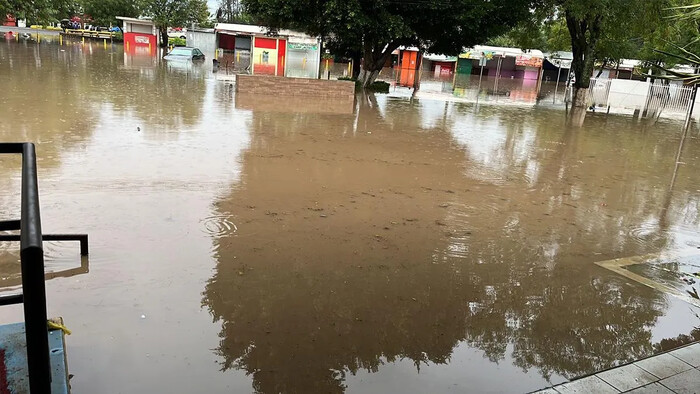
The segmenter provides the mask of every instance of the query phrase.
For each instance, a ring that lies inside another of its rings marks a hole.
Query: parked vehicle
[[[198,48],[186,47],[176,47],[163,58],[166,60],[182,60],[201,61],[205,60],[205,56]]]
[[[184,30],[172,30],[168,32],[168,37],[173,38],[187,39],[186,38],[186,31]]]

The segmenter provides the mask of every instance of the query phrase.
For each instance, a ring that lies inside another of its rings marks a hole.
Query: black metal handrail
[[[45,286],[44,259],[42,242],[49,239],[62,240],[75,240],[81,242],[81,255],[88,255],[87,235],[42,235],[39,200],[35,146],[31,143],[0,143],[0,154],[22,154],[21,209],[21,220],[0,221],[0,231],[20,230],[19,237],[14,234],[0,235],[0,241],[15,241],[19,238],[20,249],[22,292],[0,298],[0,305],[5,305],[23,302],[25,323],[29,385],[31,393],[51,393],[51,375],[47,326],[46,293]]]

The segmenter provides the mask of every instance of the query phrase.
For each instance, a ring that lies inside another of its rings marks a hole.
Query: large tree
[[[574,106],[583,107],[587,105],[589,84],[592,73],[594,62],[599,61],[605,64],[610,62],[619,63],[622,58],[631,58],[650,61],[660,64],[673,59],[652,50],[660,45],[667,49],[670,42],[677,41],[680,36],[687,35],[690,30],[680,22],[669,17],[671,7],[697,2],[694,0],[654,0],[638,2],[632,5],[627,0],[556,0],[565,17],[571,38],[573,55],[572,68],[576,76]],[[694,33],[697,37],[697,27]]]
[[[31,24],[43,24],[57,21],[63,18],[71,16],[76,12],[79,6],[77,2],[72,0],[0,0],[0,14],[4,17],[7,13],[21,19],[26,19]]]
[[[155,23],[160,33],[161,39],[161,46],[167,47],[168,43],[168,38],[167,33],[168,27],[181,27],[191,23],[203,23],[209,19],[209,11],[205,0],[143,0],[142,16],[151,17]]]
[[[412,0],[408,1],[390,0],[242,0],[249,13],[253,15],[257,22],[273,28],[287,27],[322,36],[332,43],[341,43],[347,52],[356,52],[362,54],[363,62],[359,77],[365,86],[372,83],[393,51],[401,46],[417,46],[430,52],[455,55],[461,52],[463,48],[484,42],[490,37],[501,34],[529,14],[531,9],[538,0]]]
[[[140,13],[139,4],[136,2],[128,0],[82,0],[83,13],[90,16],[96,24],[101,26],[118,25],[120,24],[116,18],[117,16],[134,17],[138,17]]]
[[[652,50],[661,44],[676,41],[675,37],[697,29],[689,29],[667,18],[669,7],[696,0],[654,0],[639,2],[632,6],[627,0],[547,0],[542,2],[525,22],[492,42],[523,47],[536,47],[540,49],[552,51],[570,48],[573,53],[572,70],[576,78],[575,84],[574,105],[580,107],[586,107],[588,99],[588,90],[594,66],[598,61],[604,65],[620,63],[621,59],[630,58],[653,61],[658,63],[667,61],[668,57]],[[568,42],[562,41],[564,31]]]
[[[222,23],[251,23],[252,21],[249,15],[245,11],[244,7],[240,0],[219,0],[216,12],[216,21]]]

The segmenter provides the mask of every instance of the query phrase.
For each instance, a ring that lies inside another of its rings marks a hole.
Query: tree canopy
[[[252,23],[252,20],[246,12],[241,0],[219,0],[215,18],[217,22],[224,23]]]
[[[184,26],[193,22],[200,23],[209,20],[209,11],[205,0],[143,0],[141,14],[144,16],[152,18],[160,32],[162,46],[167,46],[168,42],[167,31],[168,27]]]
[[[82,9],[84,14],[90,16],[95,24],[102,26],[116,25],[120,25],[119,21],[115,18],[118,16],[133,17],[138,17],[140,13],[139,4],[133,1],[119,0],[82,0]]]
[[[698,35],[697,21],[688,18],[684,19],[669,18],[674,7],[681,6],[696,2],[692,0],[655,0],[639,2],[632,4],[625,0],[545,0],[532,11],[529,17],[507,33],[492,40],[493,44],[542,49],[546,51],[569,50],[573,51],[572,69],[576,76],[576,90],[587,91],[595,62],[606,64],[619,63],[624,57],[650,61],[658,63],[674,63],[678,60],[654,49],[662,48],[677,55],[677,48],[673,48],[673,42],[689,42],[688,37]],[[585,102],[585,96],[578,101]]]
[[[167,27],[182,26],[192,22],[203,23],[209,19],[209,13],[206,0],[48,0],[0,0],[0,15],[10,14],[22,19],[26,19],[31,23],[42,23],[54,22],[77,15],[85,15],[90,17],[95,24],[106,26],[118,24],[116,16],[125,16],[134,17],[143,16],[153,18],[161,32],[166,31]]]
[[[72,16],[79,9],[79,5],[76,1],[68,0],[0,0],[0,15],[4,16],[10,14],[20,19],[26,19],[32,23],[41,23],[54,22],[68,16]]]
[[[391,53],[400,46],[416,46],[434,53],[457,54],[465,47],[485,42],[490,37],[501,34],[522,19],[527,17],[536,0],[241,0],[257,23],[273,28],[293,28],[310,34],[323,36],[333,45],[362,54],[363,64],[361,78],[366,85],[372,82]]]

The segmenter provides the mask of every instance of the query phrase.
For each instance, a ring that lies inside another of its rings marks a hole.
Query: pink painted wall
[[[539,69],[534,69],[530,70],[525,70],[524,72],[523,79],[530,80],[537,80],[539,77]]]

